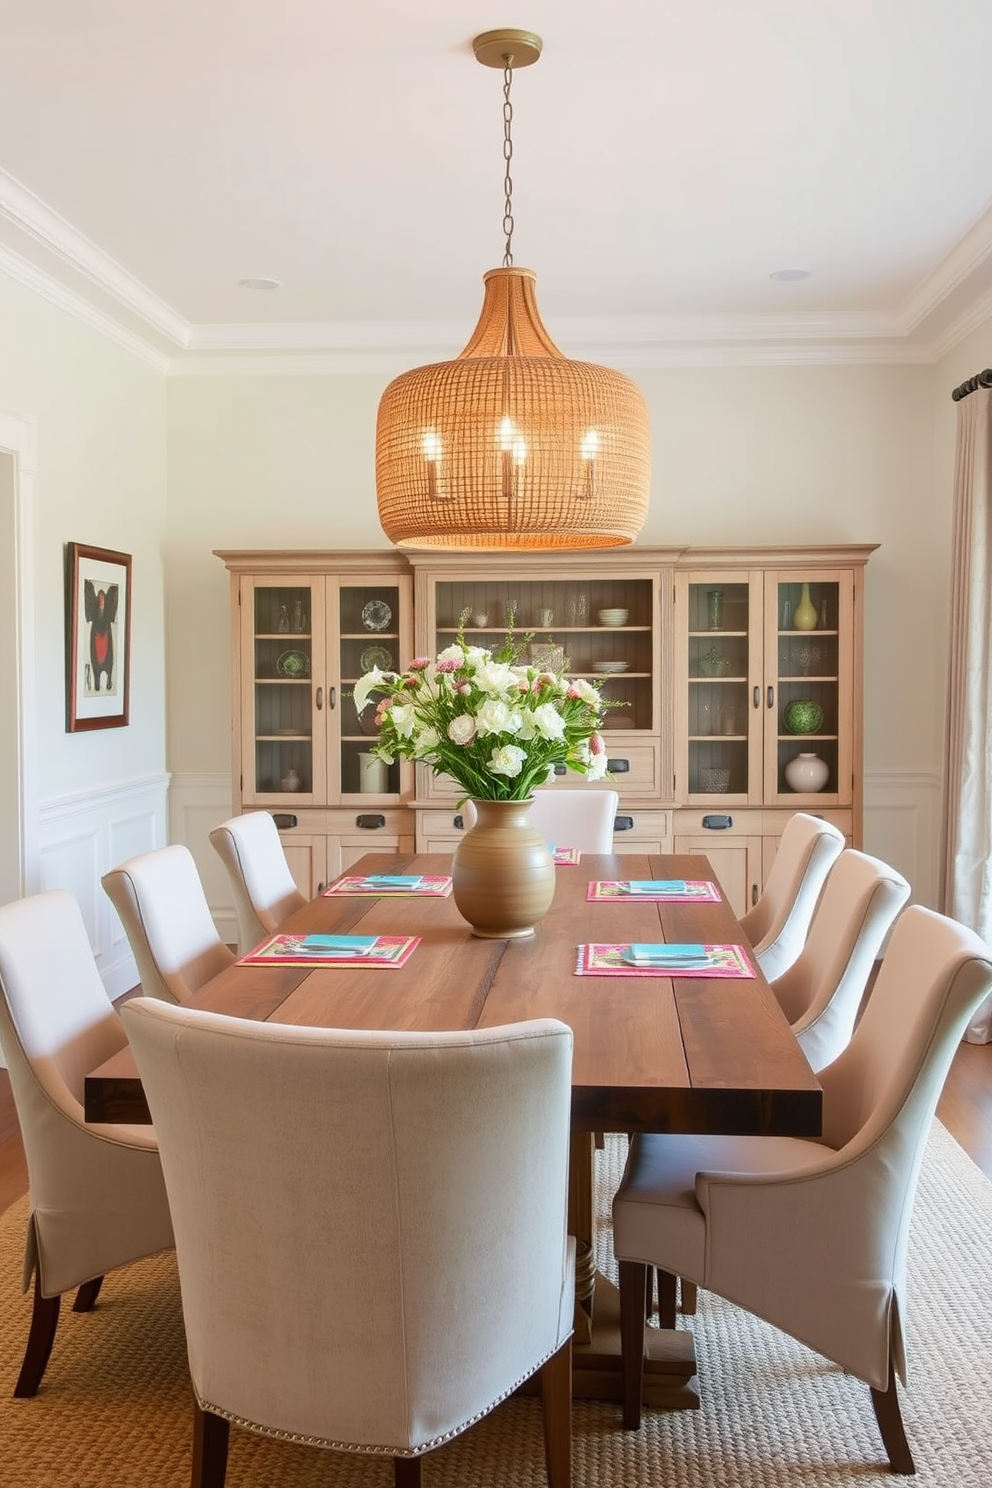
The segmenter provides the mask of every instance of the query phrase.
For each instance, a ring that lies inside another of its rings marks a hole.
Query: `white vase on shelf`
[[[784,768],[785,780],[792,791],[799,793],[816,793],[823,789],[829,777],[829,765],[813,752],[802,752],[789,761]]]

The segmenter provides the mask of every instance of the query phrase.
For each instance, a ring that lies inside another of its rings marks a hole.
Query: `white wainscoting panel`
[[[911,902],[937,908],[939,887],[939,839],[942,803],[942,781],[939,774],[902,772],[880,773],[866,774],[864,785],[864,850],[888,863],[906,877],[912,888]]]
[[[102,875],[130,856],[167,845],[169,776],[159,775],[106,786],[41,804],[39,827],[39,881],[41,890],[62,888],[72,892],[80,906],[103,982],[110,998],[116,998],[136,984],[138,977],[125,932],[101,885]]]
[[[212,915],[222,940],[235,947],[238,942],[238,928],[233,896],[225,868],[209,840],[209,831],[232,816],[232,787],[230,774],[175,774],[171,778],[169,801],[170,840],[186,845],[194,857]]]

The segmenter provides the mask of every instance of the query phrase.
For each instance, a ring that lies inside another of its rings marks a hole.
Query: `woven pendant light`
[[[534,272],[511,265],[509,86],[513,66],[526,66],[540,55],[541,41],[529,33],[502,30],[477,37],[473,45],[479,61],[504,68],[506,190],[504,266],[484,274],[485,296],[479,321],[469,343],[455,360],[414,369],[391,381],[380,400],[376,436],[376,483],[380,522],[388,538],[398,546],[463,550],[572,550],[621,546],[633,541],[647,516],[650,476],[649,420],[643,397],[634,382],[618,372],[565,357],[544,329],[536,304]]]

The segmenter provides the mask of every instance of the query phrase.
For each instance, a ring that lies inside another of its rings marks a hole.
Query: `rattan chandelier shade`
[[[619,372],[564,357],[539,320],[532,270],[504,266],[484,275],[485,297],[478,325],[458,359],[408,371],[388,385],[380,401],[376,437],[376,482],[380,522],[388,538],[398,546],[471,550],[583,549],[622,546],[634,541],[647,516],[650,475],[649,420],[644,400],[636,384]]]

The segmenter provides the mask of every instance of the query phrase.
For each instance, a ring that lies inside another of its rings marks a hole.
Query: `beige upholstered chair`
[[[613,849],[614,824],[619,802],[617,790],[588,785],[579,788],[551,787],[535,791],[529,815],[532,826],[543,834],[551,845],[561,847],[575,847],[587,853],[610,853]],[[461,809],[466,831],[475,824],[477,817],[472,800],[467,800]]]
[[[570,1484],[570,1343],[574,1298],[574,1245],[565,1232],[572,1032],[556,1020],[542,1020],[483,1030],[431,1034],[345,1031],[250,1022],[138,998],[122,1010],[156,1126],[173,1216],[195,1406],[193,1484],[219,1488],[225,1477],[229,1422],[336,1450],[394,1456],[394,1481],[403,1488],[420,1485],[420,1457],[464,1430],[540,1369],[549,1482],[556,1488]]]
[[[103,876],[102,883],[124,926],[137,966],[143,994],[183,1004],[205,983],[235,961],[234,953],[221,941],[212,918],[192,855],[184,846],[174,845],[135,856]]]
[[[613,1208],[615,1249],[620,1265],[625,1427],[639,1425],[647,1265],[687,1277],[779,1327],[867,1383],[892,1470],[908,1474],[915,1470],[901,1420],[895,1380],[906,1381],[906,1255],[910,1220],[922,1154],[941,1087],[968,1018],[992,985],[989,951],[973,931],[919,906],[904,909],[894,928],[878,978],[851,1040],[839,1057],[819,1074],[824,1092],[823,1139],[657,1135],[635,1136]]]
[[[882,861],[852,849],[844,849],[831,868],[800,956],[771,986],[812,1068],[818,1071],[835,1060],[849,1042],[874,963],[895,920],[910,897],[911,889],[905,878]]]
[[[766,978],[773,982],[796,961],[803,947],[816,904],[830,868],[845,846],[843,834],[828,821],[805,813],[796,813],[785,825],[774,861],[757,904],[742,918],[741,925]]]
[[[239,930],[239,951],[243,955],[275,932],[283,921],[306,903],[291,874],[275,822],[270,812],[258,811],[244,814],[225,822],[210,832],[210,841],[226,867],[234,894]]]
[[[24,1270],[24,1290],[35,1277],[32,1322],[15,1396],[34,1396],[41,1382],[55,1339],[62,1293],[79,1287],[73,1310],[88,1311],[95,1304],[105,1272],[173,1245],[172,1228],[155,1137],[152,1128],[85,1124],[82,1103],[84,1074],[127,1044],[124,1029],[103,988],[78,905],[69,893],[54,890],[0,906],[0,1043],[8,1068],[28,1166],[30,1210]]]

